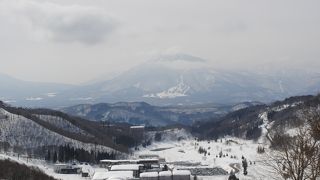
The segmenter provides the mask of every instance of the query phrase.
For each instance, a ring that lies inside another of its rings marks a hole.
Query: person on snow
[[[246,175],[248,174],[247,170],[248,164],[246,158],[245,159],[242,155],[242,166],[244,170],[243,174]]]

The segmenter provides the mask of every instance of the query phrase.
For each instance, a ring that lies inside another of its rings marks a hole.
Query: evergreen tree
[[[47,155],[45,158],[46,161],[51,161],[51,154],[50,150],[48,150]]]
[[[53,157],[53,161],[54,163],[57,162],[57,152],[55,150]]]
[[[63,146],[59,146],[58,155],[58,161],[61,162],[65,162],[64,154],[64,150]]]

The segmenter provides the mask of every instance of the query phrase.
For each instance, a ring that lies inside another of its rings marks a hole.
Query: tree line
[[[64,145],[66,146],[60,146],[56,149],[48,149],[45,158],[46,161],[55,163],[58,162],[67,162],[76,161],[83,162],[96,163],[103,159],[115,159],[116,157],[116,153],[114,152],[109,152],[91,151],[87,151],[82,148],[77,148],[71,147],[68,145]]]

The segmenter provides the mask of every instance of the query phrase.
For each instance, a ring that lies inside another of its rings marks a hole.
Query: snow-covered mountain
[[[52,87],[50,91],[48,89],[42,90],[42,85],[39,83],[32,93],[25,94],[19,91],[10,91],[1,94],[3,100],[16,100],[15,95],[24,101],[17,100],[16,105],[26,105],[59,107],[80,104],[87,104],[123,102],[146,102],[155,105],[184,105],[208,103],[227,104],[233,104],[241,102],[249,102],[253,101],[266,102],[283,99],[286,97],[305,94],[314,94],[320,91],[320,74],[315,72],[307,72],[299,70],[292,70],[284,69],[279,72],[266,72],[219,70],[213,67],[209,67],[207,61],[201,58],[185,54],[172,54],[158,56],[142,64],[120,74],[110,79],[102,80],[84,85],[57,90]],[[12,86],[6,81],[2,83],[10,88]],[[14,89],[27,89],[18,87]]]
[[[191,104],[214,103],[232,104],[241,102],[250,101],[270,102],[291,96],[305,94],[316,94],[320,88],[320,75],[316,73],[290,70],[272,73],[254,72],[218,70],[207,66],[206,61],[200,58],[184,54],[177,54],[175,55],[161,56],[129,70],[110,80],[95,83],[68,91],[63,97],[68,99],[74,103],[88,103],[107,102],[112,103],[122,101],[142,101],[157,105]]]

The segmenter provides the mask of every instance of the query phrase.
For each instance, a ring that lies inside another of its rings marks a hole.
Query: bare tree
[[[315,180],[320,177],[320,141],[316,135],[319,123],[319,114],[311,113],[306,113],[304,112],[305,124],[296,129],[295,134],[291,134],[291,136],[281,135],[278,134],[277,142],[272,143],[279,145],[267,155],[268,160],[265,161],[265,164],[273,168],[275,172],[285,179],[302,180]]]

